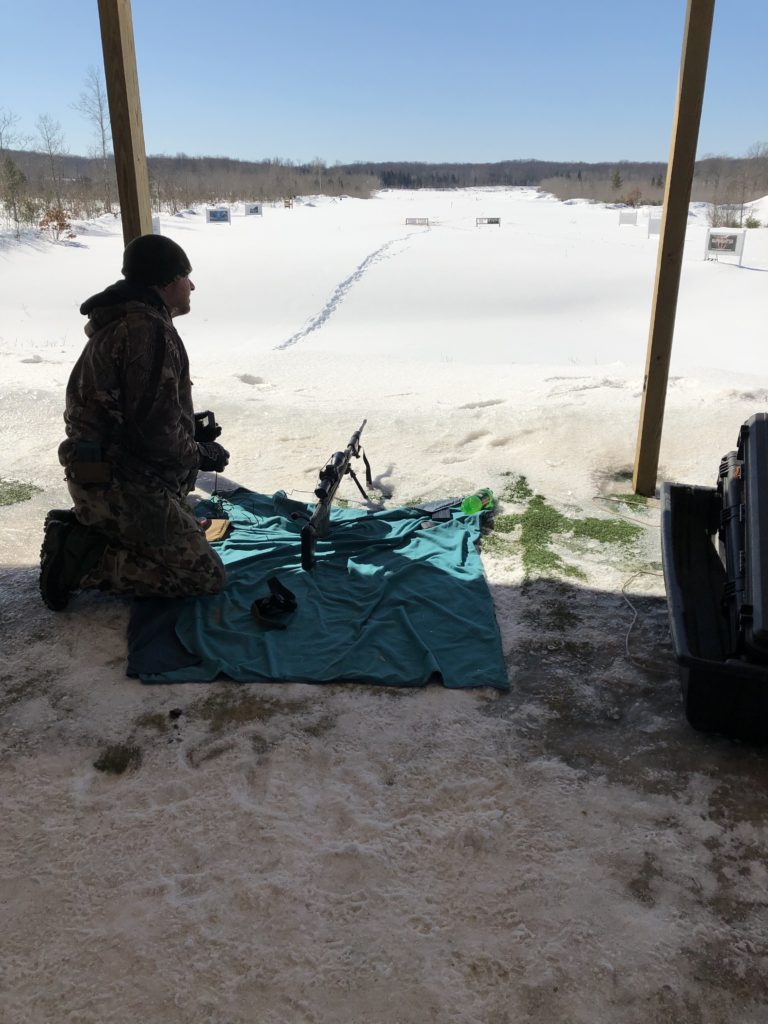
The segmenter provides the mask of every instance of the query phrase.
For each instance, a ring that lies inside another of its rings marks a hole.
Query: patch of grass
[[[505,556],[511,554],[514,549],[513,540],[500,536],[491,529],[490,531],[482,534],[481,548],[483,552],[494,554],[498,556]]]
[[[256,722],[266,722],[276,715],[301,710],[302,702],[282,702],[249,690],[227,688],[213,693],[192,705],[187,712],[190,718],[197,718],[208,722],[212,732],[219,732],[230,726]]]
[[[104,749],[98,758],[93,764],[97,770],[110,774],[122,774],[127,770],[135,770],[140,766],[142,755],[141,748],[135,745],[117,743],[109,746]]]
[[[500,501],[520,504],[527,501],[535,495],[532,489],[531,489],[525,476],[512,473],[512,472],[501,473],[502,476],[510,478],[509,482],[505,485],[500,495]]]
[[[0,480],[0,505],[9,505],[29,500],[34,493],[40,493],[42,489],[34,485],[20,481],[10,480]]]
[[[561,633],[565,633],[569,630],[576,628],[581,622],[581,616],[574,612],[567,601],[563,599],[556,598],[544,601],[540,604],[524,609],[521,614],[521,620],[540,629]]]
[[[556,535],[567,532],[572,521],[550,506],[542,496],[534,495],[529,502],[526,510],[521,517],[521,530],[520,541],[523,551],[523,566],[526,577],[544,574],[560,574],[581,579],[585,578],[583,571],[565,562],[550,546]]]
[[[275,716],[280,714],[300,716],[315,706],[312,700],[285,701],[237,687],[224,689],[196,702],[188,709],[187,714],[191,719],[197,718],[209,723],[211,734],[223,733],[227,728],[256,723],[266,723]],[[320,737],[335,726],[335,718],[327,714],[322,714],[317,718],[305,724],[300,722],[296,726],[311,736]],[[253,739],[254,744],[264,744],[264,749],[256,752],[265,752],[269,745],[261,739]]]
[[[622,520],[602,519],[594,517],[574,518],[565,515],[549,505],[544,497],[533,492],[524,476],[514,476],[502,492],[502,501],[527,502],[523,513],[496,515],[490,525],[491,532],[483,537],[484,551],[499,552],[509,547],[500,537],[493,541],[494,532],[508,535],[520,527],[519,542],[522,549],[522,562],[526,579],[540,575],[560,575],[580,579],[585,579],[585,573],[579,568],[568,563],[551,548],[555,538],[562,535],[584,540],[593,540],[603,544],[632,545],[641,534],[641,527]]]
[[[646,496],[633,493],[619,494],[612,496],[612,500],[626,505],[633,510],[642,510],[646,508],[648,500]]]
[[[512,533],[520,523],[522,517],[518,515],[504,514],[493,517],[492,526],[493,530],[499,533]]]
[[[583,519],[567,520],[571,525],[572,534],[576,537],[594,540],[604,543],[627,545],[634,543],[641,532],[640,526],[621,520],[602,519],[594,517],[588,517]]]
[[[143,728],[154,729],[161,733],[167,732],[168,726],[168,720],[167,716],[159,712],[142,714],[136,721],[136,725]]]
[[[571,641],[565,640],[561,646],[561,650],[572,660],[576,662],[589,663],[593,657],[595,649],[592,643],[581,641]]]

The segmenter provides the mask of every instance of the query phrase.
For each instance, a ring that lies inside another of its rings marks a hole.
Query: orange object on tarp
[[[207,520],[208,524],[205,528],[205,535],[207,540],[211,543],[225,538],[231,528],[231,520],[226,518],[222,519],[215,519]]]

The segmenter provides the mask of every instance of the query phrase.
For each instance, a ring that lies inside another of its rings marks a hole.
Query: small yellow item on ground
[[[209,543],[224,539],[228,532],[231,526],[231,521],[228,519],[211,519],[208,526],[205,529],[205,535]]]

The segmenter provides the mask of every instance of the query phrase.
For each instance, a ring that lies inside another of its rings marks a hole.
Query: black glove
[[[229,459],[229,452],[220,444],[216,442],[198,442],[197,446],[199,451],[200,459],[199,470],[204,471],[212,471],[221,472],[227,466]]]
[[[197,442],[210,442],[215,441],[222,431],[221,426],[216,423],[215,417],[213,411],[206,411],[201,413],[194,413],[194,440]]]

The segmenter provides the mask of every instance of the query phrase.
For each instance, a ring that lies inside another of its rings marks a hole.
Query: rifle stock
[[[318,482],[314,492],[318,500],[314,512],[301,531],[301,558],[302,568],[307,571],[313,568],[315,560],[314,554],[316,540],[327,536],[330,529],[330,513],[331,505],[343,477],[349,473],[366,501],[369,497],[362,487],[350,465],[352,458],[358,458],[362,455],[366,469],[366,482],[370,488],[373,484],[368,461],[360,446],[360,437],[367,422],[365,418],[361,425],[353,434],[344,450],[334,453],[320,472]]]

